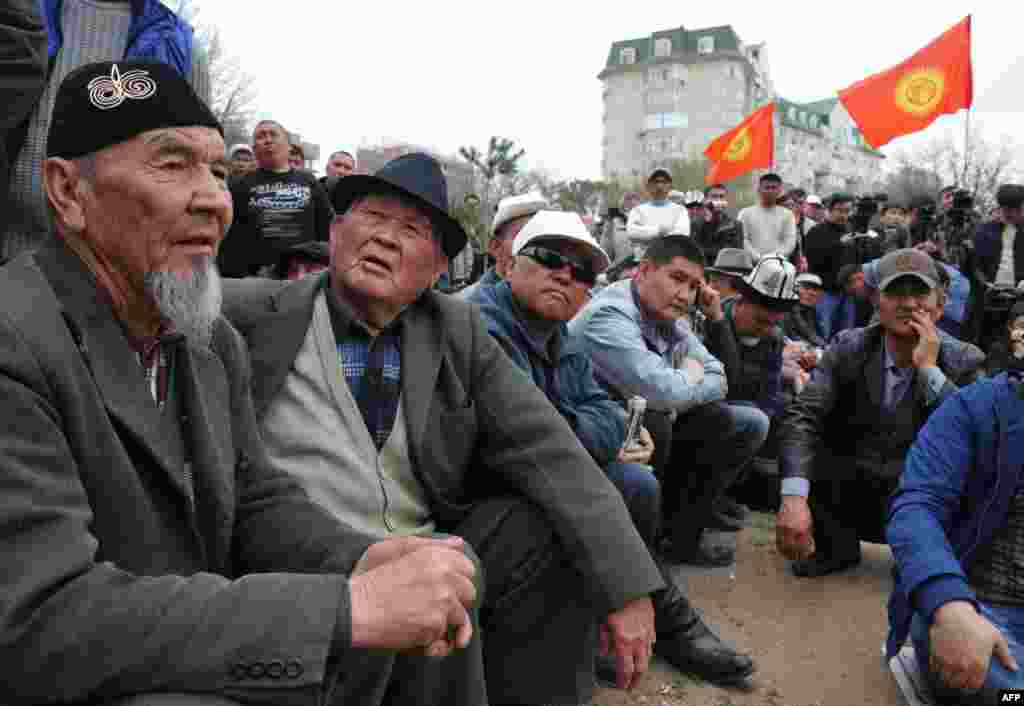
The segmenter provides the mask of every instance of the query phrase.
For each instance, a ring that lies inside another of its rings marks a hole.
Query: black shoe
[[[751,658],[737,652],[731,647],[723,642],[710,630],[699,616],[690,627],[667,634],[658,634],[653,652],[667,661],[680,671],[694,674],[711,683],[723,686],[732,686],[743,684],[755,670],[755,666]]]
[[[751,509],[746,505],[740,503],[728,496],[724,496],[715,502],[715,510],[719,513],[729,517],[746,523],[751,517]]]
[[[671,562],[707,567],[722,567],[731,566],[735,560],[735,553],[733,549],[719,545],[707,545],[699,542],[695,548],[685,549],[677,546],[671,542],[665,542],[662,546],[662,552],[664,557]]]
[[[808,559],[795,561],[792,565],[792,571],[797,577],[810,578],[816,578],[847,569],[857,565],[862,561],[859,552],[857,555],[844,557],[829,557],[814,555]]]
[[[617,667],[615,658],[611,656],[603,656],[599,654],[595,656],[594,669],[595,667],[595,679],[599,687],[613,689],[617,688]]]
[[[712,511],[709,522],[705,525],[705,529],[729,532],[737,532],[744,528],[747,524],[742,520],[728,515],[716,508]]]

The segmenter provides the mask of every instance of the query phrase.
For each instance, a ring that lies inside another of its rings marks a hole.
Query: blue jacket
[[[591,364],[563,323],[558,328],[557,356],[553,367],[547,360],[547,355],[528,334],[514,306],[512,293],[508,282],[500,282],[495,286],[478,288],[467,300],[481,306],[481,313],[490,333],[518,367],[528,374],[568,422],[583,446],[601,467],[615,460],[624,441],[626,429],[626,413],[622,406],[612,399],[595,380]]]
[[[1002,256],[1004,224],[995,221],[980,224],[974,232],[974,247],[977,269],[989,283],[993,283],[996,277]],[[1024,280],[1024,233],[1019,228],[1014,243],[1014,284]]]
[[[920,432],[910,452],[898,488],[891,501],[886,537],[896,559],[894,588],[889,601],[890,630],[886,651],[891,658],[906,640],[913,611],[930,620],[936,608],[952,600],[976,601],[966,575],[980,548],[987,546],[1005,523],[1011,500],[1017,490],[1024,451],[1024,406],[1019,379],[1010,379],[1005,373],[995,378],[982,380],[953,394],[932,416]]]
[[[132,20],[129,30],[125,60],[151,60],[172,66],[186,79],[190,79],[192,68],[193,28],[165,6],[158,0],[131,0]],[[60,22],[63,0],[40,0],[48,34],[48,54],[51,64],[63,44],[64,38]]]
[[[646,398],[649,409],[668,412],[684,413],[701,405],[726,399],[728,385],[724,365],[711,354],[683,321],[659,322],[645,318],[638,302],[633,281],[625,280],[601,289],[569,324],[569,330],[592,360],[598,380],[621,398],[636,395]],[[704,366],[704,379],[694,385],[679,366],[684,358],[693,358]]]

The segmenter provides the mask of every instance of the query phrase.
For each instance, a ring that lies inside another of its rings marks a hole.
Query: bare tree
[[[199,21],[200,5],[196,0],[163,0],[164,4],[195,27],[194,43],[196,50],[204,52],[208,61],[211,90],[211,109],[224,127],[226,143],[249,142],[257,108],[258,94],[253,76],[244,71],[240,59],[229,51],[223,40],[219,29]]]
[[[489,140],[485,153],[474,146],[459,148],[459,155],[472,166],[479,178],[480,185],[476,192],[480,199],[480,214],[491,214],[494,205],[500,200],[504,185],[519,175],[519,162],[525,155],[525,150],[517,147],[514,140],[493,136]]]
[[[993,207],[995,192],[1000,184],[1021,178],[1020,154],[1009,140],[995,141],[984,138],[978,130],[972,130],[965,141],[947,137],[936,139],[913,151],[899,153],[894,160],[897,171],[889,178],[890,195],[923,196],[934,197],[941,185],[953,185],[972,193],[980,207],[985,210]]]

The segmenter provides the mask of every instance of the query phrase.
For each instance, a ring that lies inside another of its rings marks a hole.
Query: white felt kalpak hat
[[[500,201],[492,225],[492,233],[498,230],[500,226],[516,218],[532,215],[549,206],[547,199],[537,191],[505,198]]]
[[[787,309],[797,302],[799,298],[795,290],[796,268],[782,254],[767,254],[760,259],[749,274],[738,281],[737,285],[740,292],[757,303],[772,309]]]
[[[573,212],[543,210],[537,212],[526,224],[515,238],[512,250],[515,256],[530,243],[539,239],[562,240],[570,240],[580,242],[588,246],[591,253],[592,266],[595,273],[602,273],[610,265],[610,258],[591,235],[579,215]]]

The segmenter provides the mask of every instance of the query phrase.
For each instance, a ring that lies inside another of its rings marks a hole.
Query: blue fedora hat
[[[355,200],[369,194],[398,194],[410,199],[429,216],[440,239],[444,253],[450,259],[462,251],[468,240],[467,235],[462,226],[448,214],[448,191],[446,179],[439,163],[431,156],[420,153],[411,153],[397,158],[387,163],[373,175],[353,175],[339,179],[332,192],[331,199],[335,212],[339,214],[344,213]]]

